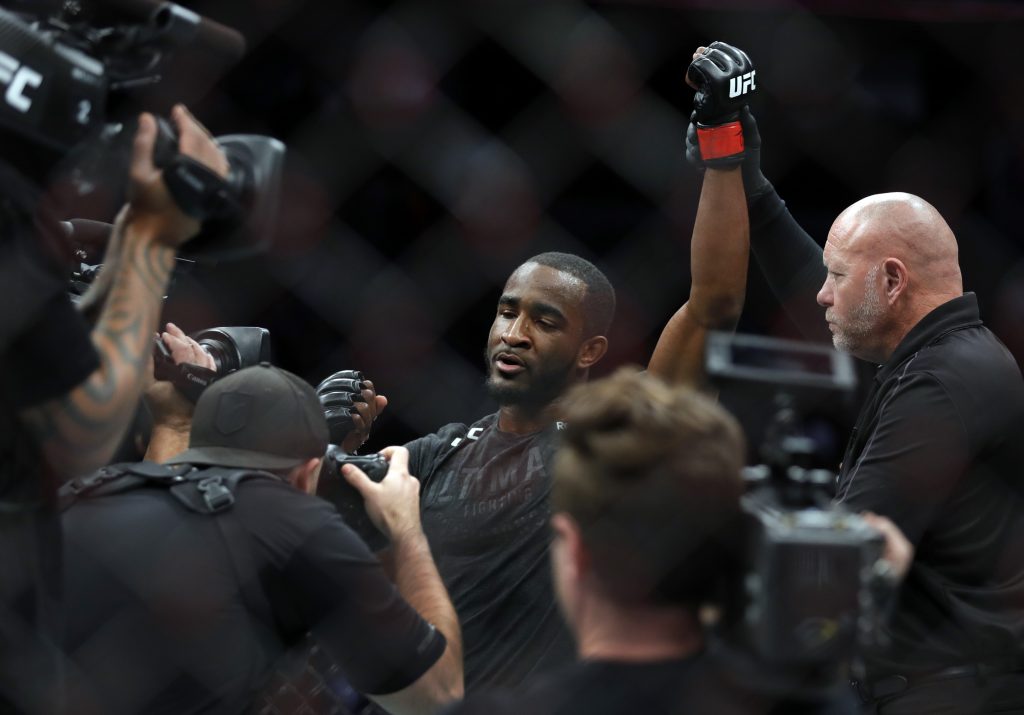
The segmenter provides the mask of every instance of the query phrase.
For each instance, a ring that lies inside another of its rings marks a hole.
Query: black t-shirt
[[[625,713],[651,715],[854,715],[852,694],[844,683],[836,683],[825,697],[818,696],[816,700],[799,700],[791,693],[784,696],[753,692],[748,683],[738,681],[734,674],[704,654],[690,658],[643,662],[603,660],[584,660],[532,680],[522,688],[473,694],[460,703],[445,711],[445,715],[617,715]]]
[[[498,431],[496,413],[469,426],[449,424],[438,432],[410,443],[410,471],[421,480],[422,523],[437,565],[459,616],[463,636],[466,689],[497,685],[514,686],[529,675],[573,660],[574,644],[556,605],[549,563],[550,527],[548,464],[554,449],[554,427],[531,435],[517,435]]]
[[[65,644],[69,660],[69,704],[74,713],[234,713],[246,711],[282,653],[309,632],[340,666],[352,685],[365,693],[388,694],[412,684],[443,654],[446,640],[402,599],[376,559],[327,502],[300,492],[278,479],[249,478],[238,485],[234,507],[216,516],[189,511],[164,487],[152,486],[79,501],[62,515],[66,542],[65,574],[68,611]]]
[[[35,190],[0,161],[0,502],[7,502],[4,512],[10,512],[16,504],[36,505],[52,496],[52,490],[40,486],[39,454],[17,417],[17,412],[67,393],[100,365],[88,328],[67,297],[68,277],[49,247],[57,230],[53,221],[35,212]]]
[[[837,484],[837,499],[853,510],[870,510],[890,517],[916,546],[915,558],[900,591],[889,629],[890,645],[867,654],[871,678],[892,674],[915,674],[964,664],[1019,661],[1024,655],[1024,505],[1024,382],[1013,356],[981,322],[975,295],[968,293],[935,309],[907,334],[888,361],[879,368],[848,444]],[[786,307],[811,306],[824,274],[821,249],[797,224],[773,191],[750,206],[752,246],[769,282]],[[820,308],[813,314],[790,311],[809,336],[823,331],[824,322]]]
[[[44,228],[36,222],[34,189],[0,160],[0,575],[0,699],[0,711],[11,700],[23,709],[40,707],[56,683],[55,656],[48,636],[55,633],[59,592],[60,533],[57,519],[51,509],[56,480],[44,464],[35,441],[18,417],[21,411],[67,393],[98,367],[98,358],[87,327],[67,298],[67,278],[44,246]]]

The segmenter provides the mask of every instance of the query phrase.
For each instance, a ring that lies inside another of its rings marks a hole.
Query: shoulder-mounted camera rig
[[[188,101],[214,77],[243,56],[245,44],[240,34],[176,4],[136,0],[118,0],[101,4],[68,0],[62,3],[26,3],[20,12],[0,8],[0,133],[5,141],[4,158],[34,180],[48,182],[63,218],[111,219],[124,200],[137,112],[143,110],[164,113],[173,102]],[[153,163],[165,171],[165,181],[180,209],[203,222],[202,232],[183,249],[182,254],[197,260],[217,260],[250,254],[266,248],[273,237],[285,148],[277,139],[254,135],[232,135],[215,138],[229,159],[230,173],[225,180],[177,152],[177,138],[171,123],[161,119]],[[188,68],[188,82],[180,75]]]

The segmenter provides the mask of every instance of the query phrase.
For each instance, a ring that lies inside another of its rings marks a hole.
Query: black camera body
[[[879,563],[884,547],[884,537],[857,515],[830,501],[836,474],[815,465],[832,461],[836,438],[823,424],[843,411],[857,383],[852,359],[827,347],[765,337],[712,333],[708,340],[706,366],[711,379],[759,449],[760,464],[745,469],[746,493],[741,501],[745,519],[739,565],[726,608],[731,640],[770,669],[804,673],[826,685],[854,664],[862,647],[872,644],[878,636],[882,612]]]
[[[179,209],[203,223],[199,235],[189,240],[180,250],[182,258],[205,263],[244,257],[265,250],[273,240],[273,230],[277,215],[285,152],[284,144],[273,138],[255,135],[227,135],[214,138],[229,161],[229,175],[223,179],[196,162],[177,153],[177,132],[168,120],[157,118],[158,130],[153,159],[155,166],[162,169],[165,183]],[[127,196],[127,177],[137,122],[130,120],[106,125],[89,141],[74,148],[57,168],[57,175],[66,174],[69,180],[61,183],[70,188],[60,197],[64,211],[79,218],[103,219],[115,213]]]
[[[175,4],[138,0],[118,4],[124,8],[103,24],[83,10],[89,2],[63,3],[49,14],[45,3],[40,12],[19,14],[0,8],[0,137],[4,144],[4,158],[30,179],[50,184],[50,194],[59,216],[109,221],[124,202],[137,113],[141,109],[167,110],[151,88],[167,80],[178,57],[201,55],[221,64],[235,62],[245,50],[241,35]],[[229,160],[229,174],[225,180],[177,152],[177,138],[171,124],[161,119],[153,162],[164,171],[165,182],[180,209],[203,222],[201,233],[183,248],[182,255],[205,262],[234,258],[262,251],[271,243],[278,206],[285,147],[274,138],[251,135],[227,135],[216,139]]]
[[[348,526],[367,543],[371,550],[378,551],[386,547],[388,543],[387,537],[376,528],[366,512],[364,501],[358,491],[350,485],[341,473],[341,468],[346,464],[351,464],[361,469],[372,481],[379,482],[384,478],[389,468],[388,461],[380,454],[359,455],[347,454],[339,446],[331,445],[327,451],[318,484],[317,494],[335,506]]]
[[[779,666],[812,670],[850,663],[864,645],[872,641],[882,607],[876,600],[877,589],[873,569],[884,549],[884,538],[858,515],[827,502],[825,479],[805,472],[801,467],[790,466],[785,477],[748,478],[748,492],[741,501],[747,520],[742,553],[742,640],[759,658]],[[809,499],[800,504],[791,495],[803,491]],[[815,499],[810,495],[817,490],[824,499]]]
[[[175,364],[170,353],[160,337],[155,337],[154,352],[154,375],[156,379],[169,381],[191,401],[195,403],[204,390],[217,379],[243,368],[271,362],[271,346],[269,330],[259,327],[235,327],[214,328],[198,331],[190,336],[213,358],[216,368],[212,370],[187,363]]]

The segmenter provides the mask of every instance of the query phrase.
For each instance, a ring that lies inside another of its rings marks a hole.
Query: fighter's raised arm
[[[724,43],[716,42],[697,50],[687,72],[687,82],[697,90],[690,129],[692,135],[688,155],[691,162],[706,169],[691,241],[691,287],[688,299],[666,324],[649,363],[649,371],[670,382],[700,385],[704,380],[703,353],[708,331],[734,329],[740,315],[745,295],[749,245],[749,228],[742,177],[739,168],[744,158],[743,132],[739,121],[740,113],[756,88],[756,73],[749,58],[745,53]]]

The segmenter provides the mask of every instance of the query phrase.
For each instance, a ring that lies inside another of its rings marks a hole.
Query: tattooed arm
[[[68,476],[96,469],[109,461],[132,417],[141,392],[162,301],[178,247],[198,232],[200,224],[177,209],[151,159],[157,129],[153,117],[142,115],[135,139],[131,169],[130,200],[116,220],[104,271],[110,271],[102,284],[108,289],[91,338],[99,357],[100,367],[66,395],[23,411],[20,416],[33,434],[45,457],[59,474]],[[179,104],[171,113],[180,137],[179,150],[226,176],[228,167],[226,159],[204,128]]]

